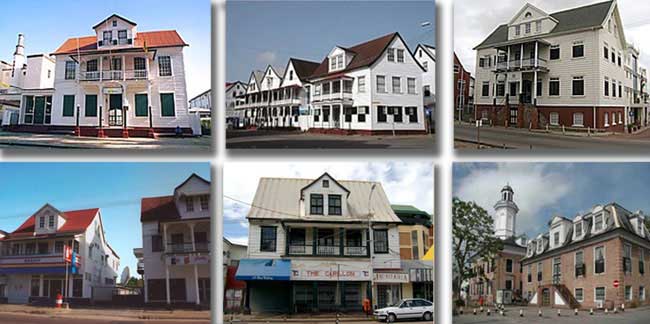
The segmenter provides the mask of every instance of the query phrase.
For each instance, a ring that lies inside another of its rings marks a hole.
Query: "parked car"
[[[404,299],[392,306],[375,310],[374,315],[377,320],[382,321],[394,322],[401,319],[421,319],[427,321],[432,321],[433,317],[433,303],[424,299],[412,298],[410,299]]]

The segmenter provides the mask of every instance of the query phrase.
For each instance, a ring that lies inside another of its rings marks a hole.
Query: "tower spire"
[[[495,236],[501,239],[507,239],[516,235],[516,217],[519,210],[518,207],[514,201],[514,191],[510,185],[506,184],[501,190],[500,200],[494,205],[495,213],[494,226]]]

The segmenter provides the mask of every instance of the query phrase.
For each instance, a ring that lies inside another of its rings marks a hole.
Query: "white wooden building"
[[[380,183],[367,181],[339,181],[326,173],[316,179],[261,178],[251,208],[248,214],[249,230],[248,258],[240,261],[236,280],[245,280],[247,285],[247,308],[254,312],[299,312],[360,310],[364,298],[372,300],[374,305],[382,306],[397,301],[400,295],[400,278],[408,282],[408,274],[401,272],[398,225],[401,221],[394,213]]]
[[[210,182],[194,174],[175,188],[172,195],[167,196],[143,198],[141,204],[142,239],[143,245],[142,250],[137,252],[142,254],[143,274],[145,285],[145,302],[152,304],[192,304],[210,306],[210,261],[211,255],[210,240],[211,236],[210,225]]]
[[[152,136],[161,133],[178,133],[191,134],[183,51],[187,45],[175,30],[139,32],[136,23],[115,14],[103,20],[93,27],[95,34],[91,36],[69,38],[52,54],[56,59],[54,74],[54,92],[50,95],[23,95],[21,107],[20,130],[38,132],[67,131],[90,136]]]
[[[107,242],[100,210],[98,208],[70,211],[61,211],[47,203],[32,215],[19,227],[14,231],[0,236],[0,274],[0,297],[5,296],[7,302],[21,304],[29,303],[48,305],[54,305],[57,294],[61,293],[66,301],[72,304],[90,304],[96,299],[95,289],[114,288],[120,263],[120,258]],[[73,250],[72,263],[66,266],[64,262],[64,246],[69,246]],[[68,274],[68,283],[66,284],[66,267]]]

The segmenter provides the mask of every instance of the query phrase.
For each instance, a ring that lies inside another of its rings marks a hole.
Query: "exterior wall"
[[[279,222],[275,221],[265,221],[249,220],[248,257],[251,258],[280,258],[284,253],[284,248],[286,244],[286,232]],[[276,252],[268,252],[260,251],[261,233],[261,226],[276,226],[277,231],[276,242]]]
[[[25,89],[37,89],[52,88],[54,80],[55,64],[54,60],[46,56],[27,57],[27,72],[24,78],[23,84],[21,87]]]
[[[462,118],[459,115],[459,110],[462,109],[461,116],[465,112],[466,108],[470,101],[469,99],[470,95],[470,85],[471,73],[466,70],[463,65],[454,53],[454,115],[458,118]]]
[[[175,200],[181,219],[210,218],[211,215],[210,208],[202,210],[200,204],[200,196],[210,195],[211,191],[210,184],[196,177],[192,177],[180,187],[175,190]],[[183,196],[192,196],[193,209],[192,213],[187,211],[186,200],[180,198]]]
[[[400,258],[403,260],[420,260],[431,246],[429,234],[429,228],[422,225],[398,225],[399,236]],[[412,232],[418,233],[416,235],[417,240],[415,243],[412,239]],[[418,248],[417,255],[413,253],[413,247],[416,244]]]
[[[95,29],[97,37],[97,41],[103,41],[103,31],[111,31],[113,40],[118,40],[118,30],[127,30],[127,39],[134,39],[136,34],[137,30],[136,26],[128,23],[122,19],[117,17],[113,17],[113,18],[106,21],[100,25]],[[113,44],[103,44],[102,49],[115,48],[125,47],[125,44],[111,45]],[[116,21],[116,27],[113,26],[113,21]]]
[[[476,304],[482,297],[485,304],[495,303],[497,291],[506,289],[506,281],[510,280],[512,283],[513,298],[522,298],[522,283],[521,262],[523,254],[502,251],[492,262],[480,261],[473,263],[474,269],[482,269],[483,274],[469,280],[469,301]],[[512,272],[507,271],[507,260],[512,260]],[[479,289],[478,285],[483,285],[483,290]]]

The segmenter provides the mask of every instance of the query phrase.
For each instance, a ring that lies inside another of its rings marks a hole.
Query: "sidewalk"
[[[224,314],[224,323],[273,323],[284,322],[288,323],[297,322],[305,322],[305,321],[317,323],[323,322],[332,323],[336,323],[336,313],[330,313],[326,314],[307,314],[273,315],[264,314],[254,315],[230,314]],[[340,314],[339,319],[340,323],[349,322],[374,322],[375,320],[372,315],[367,317],[360,313],[358,314]]]
[[[178,310],[142,309],[120,309],[98,308],[85,308],[59,309],[51,307],[44,307],[24,305],[18,305],[2,304],[0,307],[0,313],[28,314],[41,315],[75,318],[84,318],[91,319],[101,317],[105,318],[126,319],[151,320],[171,320],[194,321],[209,321],[211,317],[210,311]]]

